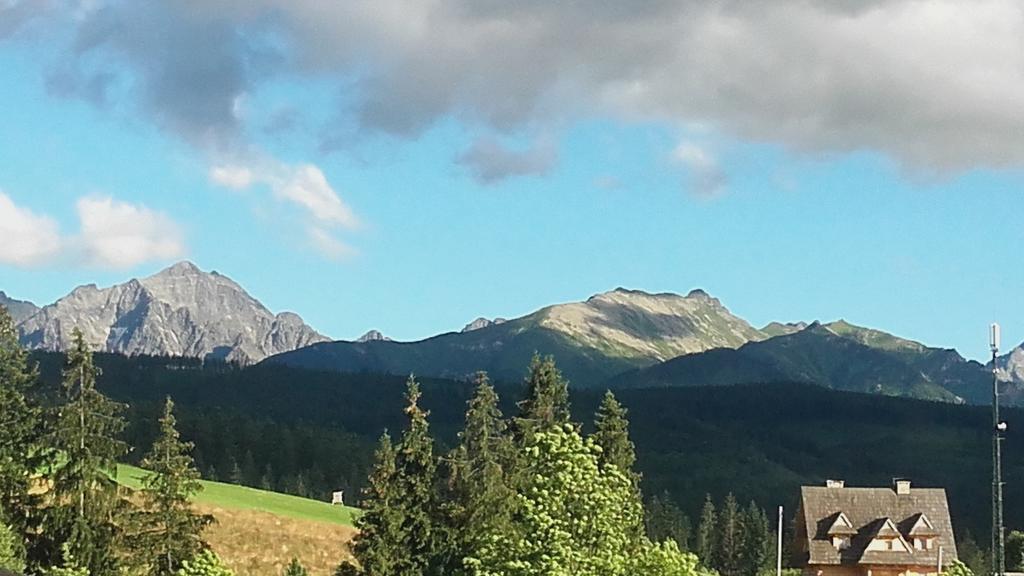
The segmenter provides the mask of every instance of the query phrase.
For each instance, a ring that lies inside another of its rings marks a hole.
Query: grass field
[[[235,572],[237,576],[271,576],[281,573],[292,557],[298,558],[313,576],[329,576],[343,559],[347,558],[346,544],[356,532],[352,525],[356,509],[298,497],[218,482],[202,481],[203,489],[194,500],[197,511],[214,516],[216,523],[207,529],[204,536],[211,546]],[[126,487],[137,489],[145,472],[137,467],[118,465],[117,481]]]

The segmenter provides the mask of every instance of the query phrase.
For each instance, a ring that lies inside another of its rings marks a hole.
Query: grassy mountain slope
[[[718,300],[697,289],[684,297],[673,294],[652,294],[620,288],[580,302],[551,306],[524,317],[470,331],[445,334],[417,342],[374,341],[321,343],[270,358],[265,362],[309,368],[359,373],[409,374],[462,379],[479,370],[487,370],[495,380],[516,381],[522,378],[534,352],[551,354],[558,358],[561,369],[577,386],[597,385],[612,375],[684,354],[722,347],[737,347],[749,341],[763,339],[766,335],[730,313]]]
[[[774,381],[807,382],[834,389],[941,401],[982,403],[986,401],[987,373],[979,363],[966,361],[954,351],[931,348],[875,330],[865,329],[841,321],[824,325],[814,324],[803,330],[758,342],[752,342],[734,350],[725,349],[684,356],[650,367],[625,373],[611,379],[608,383],[615,388],[724,385]]]

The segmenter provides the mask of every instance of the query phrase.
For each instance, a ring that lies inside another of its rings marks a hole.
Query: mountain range
[[[230,278],[183,261],[155,275],[106,288],[84,285],[42,309],[0,293],[0,303],[12,312],[23,344],[32,349],[63,350],[69,346],[73,327],[81,328],[91,346],[105,352],[222,359],[246,364],[262,362],[311,369],[358,373],[394,374],[463,379],[483,369],[496,381],[519,381],[535,353],[554,355],[561,369],[576,387],[636,388],[723,385],[780,381],[812,383],[833,389],[968,403],[986,403],[991,394],[991,367],[967,360],[953,349],[933,348],[880,331],[843,322],[773,322],[758,329],[732,313],[717,299],[699,289],[684,295],[617,288],[582,301],[549,306],[519,318],[478,318],[459,330],[413,342],[396,342],[373,329],[356,341],[331,341],[308,326],[299,316],[289,313],[274,314]],[[1024,344],[997,360],[1009,402],[1024,402]]]
[[[30,349],[65,350],[71,345],[73,328],[81,329],[87,343],[96,350],[115,353],[178,356],[225,360],[248,364],[272,355],[326,340],[323,336],[305,324],[299,316],[287,312],[275,315],[232,280],[215,272],[207,273],[188,262],[182,262],[149,277],[105,288],[89,285],[81,286],[52,304],[39,308],[23,302],[12,309],[22,343]]]

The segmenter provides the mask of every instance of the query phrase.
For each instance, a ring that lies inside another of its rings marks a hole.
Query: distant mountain
[[[804,329],[809,325],[805,322],[785,323],[775,322],[771,322],[760,329],[760,331],[768,337],[772,337],[795,333]]]
[[[31,302],[18,300],[8,297],[5,292],[0,291],[0,305],[6,308],[16,324],[26,319],[36,313],[39,309],[36,305]]]
[[[1024,342],[1005,355],[997,358],[997,364],[1001,378],[1015,384],[1024,386]]]
[[[374,341],[391,341],[392,339],[386,336],[378,330],[370,330],[357,339],[356,342],[362,343]]]
[[[70,346],[73,328],[77,327],[83,331],[86,341],[97,350],[127,354],[167,355],[219,359],[249,363],[258,361],[268,356],[326,340],[293,313],[273,314],[232,280],[215,272],[205,273],[189,262],[181,262],[151,277],[101,289],[94,285],[81,286],[56,302],[41,309],[18,325],[23,344],[33,349],[64,350]]]
[[[460,331],[464,332],[468,332],[507,322],[507,320],[503,318],[496,318],[492,320],[487,318],[479,317],[468,324]]]
[[[503,322],[474,322],[478,327],[460,332],[444,334],[416,342],[334,342],[318,344],[272,357],[267,362],[346,372],[366,372],[464,378],[479,370],[487,370],[492,378],[508,381],[522,378],[534,353],[553,354],[564,373],[579,386],[597,385],[612,375],[685,354],[723,347],[737,347],[749,341],[764,339],[765,335],[728,311],[719,301],[701,290],[695,290],[684,296],[673,294],[653,294],[620,288],[590,298],[586,301],[550,306],[523,317]]]
[[[839,321],[824,325],[815,323],[802,330],[747,344],[736,349],[721,349],[683,356],[646,368],[625,373],[611,379],[608,384],[613,387],[660,387],[726,385],[788,381],[812,383],[832,389],[954,402],[986,403],[990,391],[991,375],[980,363],[966,360],[954,350],[932,348],[882,332]]]

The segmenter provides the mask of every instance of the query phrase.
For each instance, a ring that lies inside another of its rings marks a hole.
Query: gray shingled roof
[[[958,558],[944,489],[912,488],[909,494],[898,495],[891,488],[847,488],[803,487],[801,491],[801,507],[804,523],[802,532],[806,535],[807,563],[812,564],[834,565],[839,564],[882,564],[929,566],[937,564],[939,547],[943,547],[943,564]],[[883,529],[886,518],[891,519],[906,540],[910,540],[909,532],[922,514],[930,521],[936,534],[936,542],[931,550],[895,551],[866,551],[866,547],[876,532]],[[852,537],[850,548],[840,551],[835,548],[828,533],[841,512],[845,514],[858,532]]]

